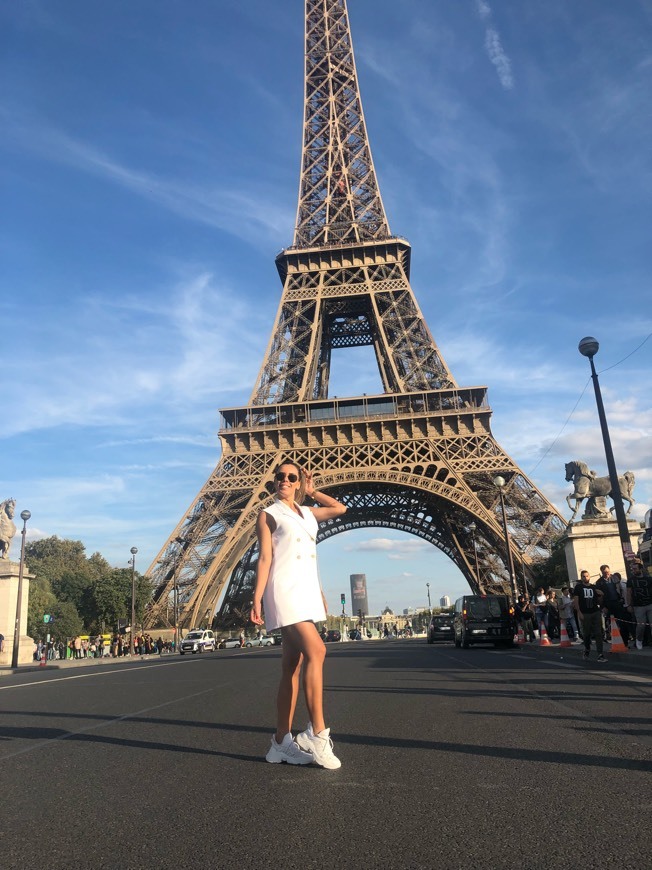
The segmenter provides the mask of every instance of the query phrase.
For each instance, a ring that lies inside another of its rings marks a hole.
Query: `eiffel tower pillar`
[[[508,561],[499,496],[492,482],[497,473],[505,477],[504,500],[517,582],[523,583],[532,563],[549,552],[550,544],[567,526],[560,515],[496,442],[490,428],[491,413],[484,386],[458,386],[426,324],[410,284],[411,246],[390,232],[375,173],[364,120],[345,0],[307,0],[304,125],[300,188],[294,241],[275,261],[284,288],[262,367],[248,405],[221,410],[220,462],[148,571],[156,586],[146,626],[165,623],[166,603],[178,586],[184,628],[216,614],[216,626],[243,625],[248,616],[256,565],[255,521],[259,510],[271,502],[273,468],[285,458],[312,470],[317,487],[346,504],[347,514],[321,526],[317,542],[348,530],[377,526],[405,531],[429,541],[453,560],[475,592],[510,591]],[[330,397],[329,382],[332,350],[372,346],[384,392],[375,396]]]

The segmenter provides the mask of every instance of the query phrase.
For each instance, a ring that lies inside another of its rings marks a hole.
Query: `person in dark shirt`
[[[635,560],[630,567],[628,580],[626,585],[627,591],[627,609],[636,619],[636,648],[641,651],[645,639],[646,625],[652,626],[652,577],[648,574],[640,560]]]
[[[628,646],[630,634],[625,607],[620,585],[620,574],[611,574],[608,564],[600,566],[601,575],[595,585],[603,594],[603,614],[605,618],[605,636],[611,641],[611,627],[610,620],[612,616],[616,619],[621,635],[623,643]]]
[[[535,638],[533,623],[533,614],[529,603],[522,594],[520,595],[515,606],[515,617],[522,627],[525,639],[530,642],[534,642]]]
[[[573,606],[581,622],[584,645],[583,659],[589,659],[592,638],[593,636],[598,654],[597,662],[606,662],[603,652],[602,619],[601,608],[604,596],[602,592],[590,583],[589,571],[583,570],[580,575],[580,579],[573,591]]]

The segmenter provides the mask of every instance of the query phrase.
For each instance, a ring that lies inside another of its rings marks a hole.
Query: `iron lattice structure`
[[[311,469],[319,487],[347,504],[346,516],[321,526],[318,541],[346,531],[374,526],[402,530],[429,541],[453,560],[475,592],[509,591],[508,563],[499,496],[492,480],[499,473],[507,482],[504,492],[513,559],[518,582],[525,582],[531,565],[548,554],[553,539],[567,526],[558,511],[521,471],[492,436],[486,387],[461,387],[456,384],[424,320],[409,282],[411,247],[405,239],[391,236],[374,170],[364,122],[345,0],[307,0],[304,134],[299,202],[294,242],[275,259],[284,288],[267,352],[248,406],[221,411],[220,462],[148,571],[156,587],[146,625],[170,624],[170,597],[178,595],[181,628],[212,622],[217,627],[241,626],[247,620],[256,568],[255,522],[260,509],[271,502],[273,467],[285,457]],[[384,392],[380,395],[345,398],[328,397],[332,350],[372,346]]]

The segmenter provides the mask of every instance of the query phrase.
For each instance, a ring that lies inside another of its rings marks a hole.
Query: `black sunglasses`
[[[282,482],[287,479],[290,483],[295,483],[300,479],[296,474],[292,473],[277,472],[274,479],[278,482]]]

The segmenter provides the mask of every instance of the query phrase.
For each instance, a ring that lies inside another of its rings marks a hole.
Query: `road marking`
[[[614,679],[631,683],[642,684],[647,688],[652,687],[652,677],[638,675],[627,673],[619,673],[603,669],[598,670],[595,668],[587,669],[582,660],[578,660],[575,664],[571,661],[556,661],[551,659],[545,660],[541,658],[528,657],[530,661],[534,661],[543,665],[566,669],[572,669],[604,679]],[[479,665],[467,659],[458,658],[457,656],[444,654],[444,658],[473,670],[490,673],[490,668]],[[518,653],[507,653],[500,654],[504,657],[518,660],[524,664],[524,658]],[[499,681],[501,675],[500,672],[492,672]]]
[[[14,752],[0,757],[0,762],[43,748],[53,742],[58,742],[82,734],[98,730],[122,721],[133,719],[144,714],[152,712],[174,704],[187,701],[233,684],[230,682],[214,686],[209,689],[194,693],[180,698],[176,698],[151,707],[118,716],[74,731],[70,731],[28,746]]]
[[[630,682],[646,684],[652,684],[652,677],[636,675],[636,674],[614,672],[607,669],[593,669],[587,671],[582,659],[575,662],[569,661],[560,661],[548,660],[545,664],[556,667],[563,668],[571,668],[583,670],[594,675],[602,678],[615,679],[626,682]],[[518,654],[506,654],[513,658],[519,658]]]
[[[0,686],[0,691],[26,687],[43,687],[56,682],[86,678],[90,678],[124,672],[138,672],[142,670],[164,666],[168,667],[182,664],[187,665],[191,662],[208,662],[214,660],[206,658],[198,658],[185,661],[177,661],[144,665],[133,667],[136,663],[131,663],[130,667],[114,668],[99,672],[87,674],[81,674],[70,676],[48,679],[40,681],[36,680],[34,682],[4,686]],[[245,654],[238,654],[228,657],[229,659],[243,656]]]

